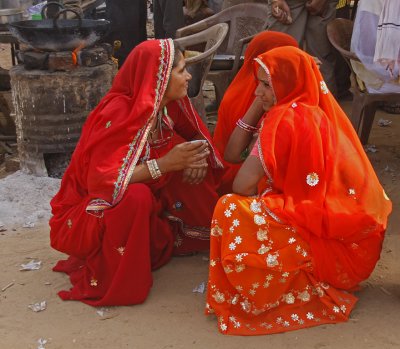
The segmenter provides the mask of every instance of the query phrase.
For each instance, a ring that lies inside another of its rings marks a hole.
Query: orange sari
[[[216,313],[220,332],[227,334],[250,335],[276,333],[324,324],[346,321],[357,300],[349,291],[353,290],[370,275],[378,261],[391,205],[348,119],[328,90],[316,65],[310,56],[296,48],[282,46],[258,57],[255,69],[262,67],[270,78],[277,102],[268,112],[264,120],[258,143],[259,155],[266,174],[259,184],[259,194],[253,198],[230,194],[221,198],[216,207],[212,221],[210,263],[206,313]]]
[[[253,75],[253,61],[257,56],[274,48],[285,46],[298,46],[297,42],[288,34],[270,31],[265,31],[256,35],[251,41],[246,49],[244,63],[234,79],[226,91],[218,110],[218,118],[213,137],[214,144],[223,157],[228,141],[236,125],[237,120],[244,115],[252,103],[255,97],[254,93],[257,85]],[[224,173],[219,191],[221,195],[231,192],[233,181],[240,167],[240,164],[233,164],[224,161]]]

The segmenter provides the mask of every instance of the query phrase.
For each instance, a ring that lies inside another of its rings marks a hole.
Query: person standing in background
[[[349,0],[339,0],[336,9],[336,18],[343,18],[350,19],[350,13]]]
[[[184,14],[185,20],[185,25],[189,25],[204,19],[213,15],[214,11],[209,8],[208,3],[206,0],[185,0]]]
[[[335,18],[338,0],[268,0],[268,4],[270,8],[269,21],[269,30],[284,32],[290,35],[296,39],[302,48],[305,40],[305,49],[311,55],[321,59],[322,65],[320,69],[331,92],[336,96],[335,67],[335,56],[332,50],[332,47],[328,39],[326,28],[328,23]]]
[[[106,18],[111,22],[110,31],[105,39],[105,41],[113,45],[115,41],[120,41],[122,46],[114,53],[114,57],[118,59],[119,67],[121,67],[131,50],[140,43],[147,39],[146,27],[147,13],[147,4],[146,0],[106,0]]]
[[[183,3],[181,0],[153,0],[154,26],[155,39],[171,38],[175,38],[176,30],[184,26],[184,22]]]
[[[336,84],[337,92],[337,98],[340,100],[352,100],[352,95],[350,91],[351,85],[350,77],[351,71],[349,67],[344,59],[338,51],[333,47],[332,48],[336,58],[335,69]],[[339,0],[336,10],[336,18],[350,19],[350,8],[348,4],[350,2],[347,0]]]
[[[360,88],[365,88],[371,93],[400,93],[400,4],[398,0],[361,0],[358,5],[351,41],[351,50],[359,58],[360,62],[355,61],[351,61],[352,66],[357,78]]]
[[[210,0],[208,1],[208,5],[214,12],[215,13],[220,12],[222,9],[223,0]]]

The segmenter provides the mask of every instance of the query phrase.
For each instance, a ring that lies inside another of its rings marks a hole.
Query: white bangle
[[[158,166],[156,159],[151,159],[146,162],[148,168],[152,179],[157,179],[161,177],[162,175],[162,174]]]

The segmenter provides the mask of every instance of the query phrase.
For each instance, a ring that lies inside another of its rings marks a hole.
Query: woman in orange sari
[[[291,46],[298,47],[297,41],[289,35],[284,33],[269,31],[265,31],[256,35],[249,44],[245,52],[245,57],[243,65],[226,91],[219,107],[217,123],[214,131],[213,140],[220,154],[224,154],[226,146],[238,120],[243,117],[250,107],[255,110],[259,115],[263,115],[263,111],[258,104],[253,105],[255,95],[254,94],[257,85],[254,79],[253,72],[253,61],[258,55],[277,47],[286,46]],[[241,164],[234,164],[224,160],[224,173],[219,190],[220,194],[228,193],[232,191],[232,184]]]
[[[216,313],[219,331],[225,334],[250,335],[276,333],[324,324],[346,321],[357,300],[351,292],[372,272],[379,257],[391,205],[347,117],[331,95],[312,57],[294,47],[277,48],[259,56],[254,64],[258,82],[256,94],[266,111],[259,139],[238,173],[233,185],[234,194],[223,196],[216,205],[212,222],[210,264],[206,313]],[[237,128],[249,142],[259,119],[246,117]]]
[[[193,108],[187,96],[188,83],[191,77],[186,70],[182,52],[175,50],[173,40],[149,40],[137,46],[130,54],[115,78],[111,89],[89,116],[83,128],[80,140],[75,150],[70,164],[63,177],[60,190],[51,202],[53,216],[50,221],[50,238],[52,247],[69,255],[68,259],[57,263],[53,270],[68,273],[73,288],[58,293],[63,300],[78,300],[94,306],[135,304],[143,302],[149,293],[152,283],[151,271],[167,263],[173,254],[180,255],[208,249],[212,210],[218,198],[216,191],[219,169],[222,165],[211,143],[207,129]]]

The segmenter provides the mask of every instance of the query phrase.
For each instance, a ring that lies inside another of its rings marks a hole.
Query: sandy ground
[[[169,264],[154,273],[154,285],[150,295],[143,305],[101,309],[103,314],[97,309],[78,302],[62,302],[56,292],[70,287],[67,275],[51,272],[52,265],[65,256],[49,248],[49,229],[46,221],[42,220],[33,228],[22,228],[10,229],[0,233],[0,349],[40,348],[37,340],[44,339],[48,342],[42,346],[47,349],[138,348],[272,348],[282,349],[295,347],[311,349],[335,348],[362,349],[375,348],[400,348],[400,244],[399,239],[400,217],[400,179],[398,174],[400,169],[400,117],[379,112],[375,121],[382,117],[394,122],[386,129],[375,124],[369,141],[376,146],[377,152],[369,154],[377,173],[394,205],[380,261],[371,278],[363,284],[361,290],[357,294],[360,299],[348,322],[340,325],[326,325],[309,329],[275,335],[254,337],[231,337],[218,334],[216,318],[203,316],[205,294],[191,292],[193,288],[207,280],[208,265],[207,254],[173,259]],[[20,271],[20,265],[32,259],[43,261],[41,269],[32,271]],[[47,301],[47,309],[37,313],[28,308],[29,304]],[[344,106],[347,111],[351,103],[347,102]]]

